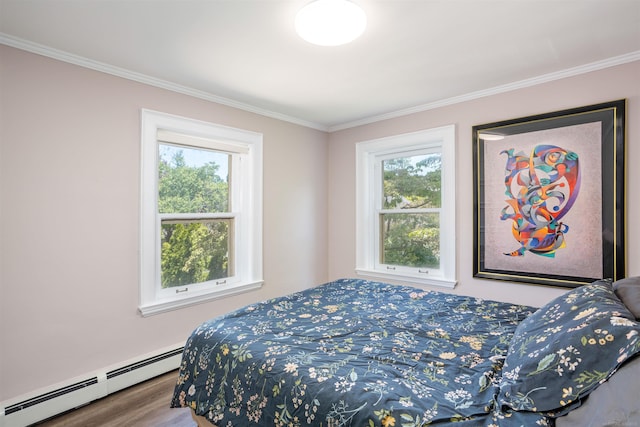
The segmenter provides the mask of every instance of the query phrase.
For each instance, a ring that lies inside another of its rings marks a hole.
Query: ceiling
[[[640,59],[640,0],[356,0],[366,11],[369,23],[363,36],[350,44],[336,47],[319,47],[305,42],[294,33],[294,14],[309,0],[0,0],[0,43],[16,47],[233,106],[323,130],[332,131],[484,95]]]

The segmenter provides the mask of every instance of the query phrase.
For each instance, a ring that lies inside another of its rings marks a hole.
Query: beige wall
[[[191,330],[200,322],[242,305],[309,287],[327,280],[327,246],[326,209],[327,137],[325,133],[93,71],[0,45],[0,401],[82,375],[176,344],[183,343]],[[138,269],[140,125],[141,107],[258,132],[264,135],[264,287],[257,291],[146,318],[138,314]]]
[[[337,132],[330,134],[329,155],[329,279],[354,275],[355,253],[355,182],[354,171],[356,142],[446,125],[455,124],[457,128],[457,193],[456,197],[457,211],[457,268],[459,284],[453,292],[463,294],[539,306],[565,291],[558,288],[516,284],[473,278],[473,213],[472,126],[504,120],[627,98],[627,141],[626,158],[628,187],[632,185],[632,192],[627,187],[627,275],[640,275],[640,264],[636,262],[640,256],[640,224],[633,219],[640,208],[640,195],[635,188],[640,181],[640,144],[640,60],[636,62],[532,87],[513,91]]]

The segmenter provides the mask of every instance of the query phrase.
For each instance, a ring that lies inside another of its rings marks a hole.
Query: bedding
[[[640,350],[638,339],[639,325],[613,291],[610,283],[600,282],[575,289],[539,310],[531,307],[357,279],[342,279],[296,293],[254,304],[200,324],[187,339],[171,407],[188,407],[215,426],[267,425],[282,426],[361,426],[404,427],[429,425],[484,426],[553,426],[556,418],[581,405],[595,389]],[[607,345],[592,346],[588,336],[584,345],[581,336],[586,321],[598,344],[601,335]],[[578,349],[585,362],[572,371],[576,359],[565,359],[567,348]],[[588,364],[599,362],[607,372],[594,372]],[[594,381],[576,380],[574,374],[599,377]],[[569,387],[589,383],[578,391],[563,391]],[[586,356],[597,348],[595,362]],[[555,368],[555,374],[545,377]]]
[[[564,296],[549,303],[524,320],[515,330],[506,359],[500,387],[499,403],[518,410],[541,411],[558,416],[568,412],[597,386],[609,378],[627,359],[637,353],[640,345],[638,322],[615,294],[610,283],[606,281],[599,281],[587,286],[582,286]]]

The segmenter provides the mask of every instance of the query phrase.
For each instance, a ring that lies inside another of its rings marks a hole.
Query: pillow
[[[581,399],[612,375],[623,362],[640,351],[640,325],[615,294],[609,281],[599,281],[577,288],[557,298],[538,310],[518,325],[512,338],[503,369],[498,399],[498,404],[517,410],[547,412],[553,416],[559,416],[580,405]]]
[[[633,277],[619,280],[613,283],[613,288],[616,294],[634,316],[635,316],[636,320],[640,319],[640,277]]]
[[[640,356],[626,362],[611,378],[594,390],[586,399],[583,405],[564,416],[556,419],[556,427],[584,427],[588,426],[599,427],[628,427],[640,425],[640,408],[638,404],[638,396],[640,396]]]

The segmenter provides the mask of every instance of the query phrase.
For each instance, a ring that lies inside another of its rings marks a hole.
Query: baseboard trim
[[[14,402],[4,402],[0,408],[0,427],[25,427],[87,404],[123,389],[178,368],[180,364],[183,347],[179,346],[173,346],[132,360],[94,372],[81,379],[70,380],[68,384],[63,383],[53,387],[49,390],[42,390],[34,392],[32,396],[25,396]]]

